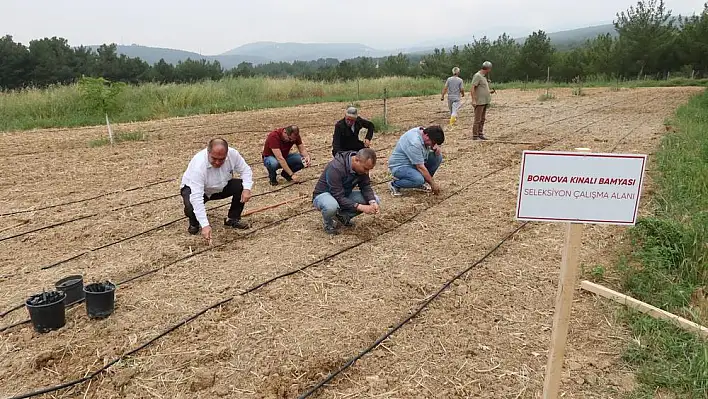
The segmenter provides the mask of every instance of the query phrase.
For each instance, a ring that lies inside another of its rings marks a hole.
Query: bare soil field
[[[585,89],[586,96],[573,96],[570,89],[554,89],[555,100],[539,102],[540,91],[498,90],[484,130],[490,142],[471,141],[472,111],[463,106],[457,127],[447,129],[447,110],[438,97],[389,99],[388,116],[396,131],[374,135],[379,161],[371,176],[383,207],[380,215],[356,217],[357,226],[332,239],[322,232],[320,215],[311,207],[312,188],[329,158],[333,124],[342,117],[346,104],[334,103],[116,125],[116,132],[144,132],[149,140],[90,148],[89,141],[105,136],[105,128],[56,129],[0,134],[0,221],[0,313],[9,310],[66,275],[82,273],[85,282],[108,280],[118,283],[115,312],[104,320],[90,320],[82,303],[67,310],[67,326],[43,335],[33,331],[24,307],[0,317],[0,397],[10,397],[82,378],[110,363],[110,367],[84,382],[38,397],[67,398],[191,398],[196,397],[297,398],[397,325],[454,276],[476,262],[522,224],[514,219],[519,163],[523,149],[569,150],[586,146],[597,152],[652,153],[664,131],[663,120],[700,88]],[[563,240],[563,225],[529,223],[384,341],[311,395],[320,398],[536,398],[541,396]],[[612,316],[614,307],[578,290],[573,310],[561,390],[566,398],[616,398],[634,387],[633,374],[621,362],[620,353],[630,336]],[[193,155],[215,136],[225,137],[251,163],[255,175],[254,198],[246,205],[251,230],[233,231],[222,227],[229,200],[207,203],[214,230],[214,247],[187,233],[179,193],[179,178]],[[444,161],[435,178],[444,186],[439,196],[413,192],[394,199],[388,192],[387,159],[400,134],[412,126],[442,124],[445,128]],[[297,123],[314,160],[302,184],[269,185],[259,156],[268,130]],[[584,228],[582,270],[611,262],[622,243],[622,228],[596,225]],[[382,114],[381,101],[361,101],[360,114],[367,117]],[[642,198],[644,213],[652,191],[650,181]]]

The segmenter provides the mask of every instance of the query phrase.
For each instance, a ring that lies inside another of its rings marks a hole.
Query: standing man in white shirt
[[[212,238],[212,229],[208,220],[205,205],[206,201],[233,197],[227,217],[224,221],[224,225],[232,228],[247,229],[248,225],[240,220],[245,203],[251,198],[251,190],[253,185],[252,170],[236,149],[230,148],[225,140],[220,138],[216,138],[209,141],[207,148],[200,151],[191,160],[182,178],[181,185],[181,193],[184,203],[184,213],[189,219],[188,232],[193,235],[198,233],[201,226],[202,236],[210,243]],[[233,177],[234,171],[240,175],[239,179]]]

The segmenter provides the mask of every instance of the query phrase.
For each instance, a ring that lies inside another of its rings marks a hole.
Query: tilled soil
[[[586,146],[597,152],[652,153],[664,131],[663,119],[699,89],[665,88],[621,90],[592,89],[583,98],[559,89],[553,101],[537,102],[539,91],[498,91],[485,130],[491,142],[470,141],[471,110],[463,106],[459,126],[447,130],[443,165],[436,176],[445,189],[439,197],[411,191],[396,199],[388,195],[386,159],[400,134],[410,126],[448,122],[445,107],[438,97],[390,99],[388,117],[399,130],[374,137],[380,160],[372,176],[383,205],[381,215],[356,217],[357,226],[334,238],[327,237],[311,204],[312,187],[330,155],[329,143],[334,124],[346,104],[326,104],[118,125],[116,131],[149,131],[150,140],[89,149],[87,142],[103,135],[102,127],[13,133],[0,136],[3,170],[1,214],[34,209],[119,191],[99,198],[35,211],[2,216],[0,279],[0,313],[64,276],[81,272],[86,282],[108,279],[119,283],[115,313],[105,320],[89,320],[82,304],[67,311],[67,327],[42,335],[26,324],[3,331],[0,358],[0,394],[12,395],[80,378],[216,302],[234,297],[116,364],[92,380],[55,393],[62,397],[297,397],[388,331],[457,273],[480,258],[521,223],[513,220],[521,150],[528,149],[570,150]],[[562,225],[530,223],[481,264],[453,284],[414,319],[316,393],[316,397],[541,397],[563,234]],[[208,203],[209,215],[215,227],[215,248],[208,248],[199,236],[188,236],[178,195],[179,179],[191,156],[213,135],[225,136],[253,165],[256,197],[246,206],[246,212],[287,201],[284,205],[247,216],[254,228],[246,232],[224,230],[217,222],[225,216],[228,200]],[[618,359],[628,334],[612,319],[607,303],[578,292],[574,305],[562,389],[567,397],[611,397],[632,387],[632,379]],[[269,128],[298,123],[316,164],[303,172],[304,184],[270,187],[259,159],[263,140]],[[620,241],[622,229],[611,226],[587,226],[581,260],[585,269],[608,262]],[[27,319],[27,311],[22,308],[0,319],[3,327]],[[361,102],[362,116],[380,114],[380,101]],[[264,281],[303,267],[308,268],[241,295]],[[178,180],[125,191],[166,179]]]

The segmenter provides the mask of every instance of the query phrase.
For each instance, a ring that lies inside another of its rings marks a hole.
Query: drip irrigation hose
[[[454,282],[467,273],[482,263],[502,246],[507,241],[530,222],[524,222],[501,240],[481,258],[466,268],[459,272],[449,280],[431,296],[427,299],[409,316],[405,318],[380,337],[372,344],[351,358],[341,366],[303,394],[299,396],[299,399],[307,398],[315,392],[351,366],[357,361],[377,347],[394,333],[414,318]]]

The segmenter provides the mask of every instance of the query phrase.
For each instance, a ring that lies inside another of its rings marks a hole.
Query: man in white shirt
[[[181,185],[181,193],[184,203],[184,213],[189,219],[188,233],[197,234],[201,226],[202,236],[210,242],[212,230],[208,220],[205,205],[206,201],[233,197],[228,215],[224,222],[225,226],[241,229],[248,229],[248,225],[240,220],[245,203],[251,198],[251,189],[253,185],[252,170],[236,149],[230,148],[224,139],[216,138],[209,141],[207,148],[200,151],[191,160],[182,178]],[[234,171],[240,175],[240,179],[233,178]]]

